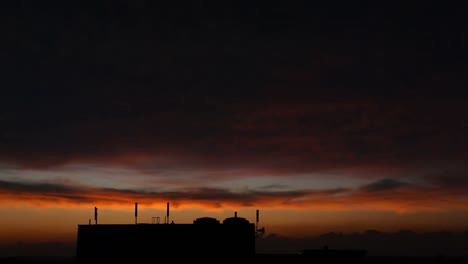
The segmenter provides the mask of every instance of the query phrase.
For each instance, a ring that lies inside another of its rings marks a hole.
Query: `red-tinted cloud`
[[[190,168],[217,167],[229,169],[236,168],[248,168],[256,170],[301,172],[355,166],[370,166],[407,167],[446,162],[460,162],[466,159],[465,148],[468,144],[463,136],[468,128],[463,120],[462,102],[458,100],[428,101],[406,99],[376,99],[370,98],[323,101],[305,100],[298,98],[280,100],[275,98],[264,101],[259,98],[255,102],[216,109],[217,103],[201,102],[208,110],[177,109],[160,112],[149,112],[144,115],[107,117],[92,116],[86,119],[67,122],[52,129],[21,130],[15,126],[7,130],[0,158],[7,163],[15,163],[21,167],[34,168],[44,168],[71,163],[87,162],[106,163],[135,167],[151,166],[186,167]],[[195,106],[194,101],[188,106]]]

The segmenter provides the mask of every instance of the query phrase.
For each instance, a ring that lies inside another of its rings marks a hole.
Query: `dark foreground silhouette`
[[[78,230],[76,250],[76,261],[81,264],[90,263],[117,262],[134,262],[147,261],[158,256],[183,261],[187,259],[193,260],[208,261],[236,260],[241,261],[277,261],[277,258],[285,258],[287,262],[342,263],[359,263],[363,261],[368,252],[363,249],[330,249],[326,247],[319,249],[305,249],[299,254],[256,254],[256,240],[260,234],[264,234],[264,228],[258,229],[258,224],[250,223],[247,219],[240,217],[236,214],[232,217],[228,217],[221,222],[215,218],[205,217],[195,219],[192,224],[171,224],[167,221],[163,224],[98,224],[78,225]],[[257,223],[258,221],[258,209],[257,211]]]
[[[196,258],[186,255],[174,257],[169,261],[189,261],[191,262],[204,261],[208,263],[229,263],[232,261],[243,261],[246,263],[253,261],[257,263],[275,263],[279,262],[288,263],[306,263],[313,264],[330,263],[351,264],[355,263],[368,264],[455,264],[468,264],[468,258],[462,257],[449,257],[445,256],[423,257],[419,257],[399,256],[395,257],[375,256],[367,256],[359,260],[354,260],[335,258],[337,259],[322,259],[314,257],[310,258],[300,254],[256,254],[256,256],[244,258],[220,255],[214,256],[200,256]],[[108,263],[113,263],[112,259],[86,262],[79,262],[75,256],[60,257],[58,256],[42,256],[40,257],[12,257],[0,258],[0,264],[16,263],[33,264],[75,264],[88,263],[93,264],[97,263],[101,264]],[[163,256],[154,255],[152,259],[155,262],[165,260]],[[114,263],[126,263],[122,260]],[[128,262],[132,264],[137,262]],[[151,261],[150,259],[145,262]]]
[[[178,261],[199,261],[212,262],[253,261],[262,263],[283,261],[289,263],[382,263],[420,263],[468,263],[468,232],[460,233],[438,232],[423,234],[407,231],[401,231],[393,234],[370,230],[360,234],[356,233],[350,234],[332,233],[324,234],[317,238],[302,239],[287,239],[273,234],[264,236],[265,228],[258,228],[258,209],[256,223],[251,223],[245,218],[237,217],[237,213],[221,221],[210,217],[203,217],[195,219],[192,224],[175,224],[172,220],[169,224],[169,203],[165,224],[154,223],[116,224],[97,224],[97,208],[95,208],[95,224],[79,225],[74,256],[33,256],[25,257],[17,256],[0,258],[0,263],[67,263],[71,264],[110,263],[130,263],[165,260]],[[444,250],[455,254],[443,254]],[[384,254],[394,251],[391,255]],[[136,221],[137,212],[135,208]]]
[[[375,230],[368,230],[361,233],[355,232],[346,234],[334,232],[326,233],[319,236],[298,238],[292,238],[274,234],[269,234],[257,239],[256,253],[273,253],[277,252],[288,253],[298,253],[301,249],[316,248],[320,248],[327,246],[332,249],[362,248],[367,250],[370,256],[415,256],[424,257],[451,256],[468,257],[468,230],[464,232],[446,232],[442,231],[421,233],[408,230],[403,230],[396,232],[383,232]]]
[[[255,238],[256,232],[255,225],[244,218],[235,216],[225,219],[222,224],[216,219],[207,217],[196,219],[193,224],[119,224],[79,225],[76,249],[77,260],[86,263],[91,261],[112,259],[119,260],[125,259],[131,261],[152,259],[156,255],[176,257],[180,256],[203,257],[220,255],[238,257],[251,257],[255,255]]]
[[[137,240],[133,238],[128,242],[137,245],[146,244],[151,251],[145,256],[156,261],[168,257],[173,260],[189,258],[193,260],[210,261],[234,260],[247,261],[253,260],[264,263],[276,261],[284,261],[290,263],[383,263],[420,263],[468,263],[468,232],[457,233],[445,232],[418,233],[410,231],[402,231],[394,233],[388,233],[370,230],[362,233],[343,234],[334,232],[315,237],[293,239],[272,234],[256,237],[246,236],[245,239],[255,239],[254,247],[255,251],[253,255],[241,255],[234,253],[216,251],[206,246],[209,241],[205,242],[209,236],[204,235],[196,237],[192,242],[197,244],[197,246],[206,250],[203,254],[191,254],[178,246],[188,233],[178,235],[174,232],[168,232],[168,240],[162,240],[161,234],[153,234],[152,240]],[[66,244],[49,243],[33,250],[25,251],[19,251],[12,247],[8,248],[2,247],[2,256],[13,256],[0,258],[0,263],[67,263],[71,264],[102,263],[109,263],[122,255],[117,251],[109,251],[107,255],[91,255],[88,260],[79,261],[74,254],[76,249],[75,243]],[[228,242],[226,234],[214,232],[212,238],[219,246],[231,244],[235,246],[234,240]],[[158,227],[178,228],[176,227],[189,228],[192,225],[166,224]],[[139,261],[140,256],[129,255],[129,262],[133,263]],[[171,246],[171,251],[161,251],[162,245]],[[150,224],[129,225],[135,227],[146,227]],[[35,245],[19,244],[15,247],[23,246],[29,248]],[[359,256],[360,248],[364,249],[365,255]],[[14,256],[18,252],[22,252],[22,255]],[[218,242],[223,239],[227,239],[222,243]],[[252,231],[251,224],[248,230]],[[106,225],[92,225],[96,226],[108,226]],[[346,249],[352,249],[348,253]],[[51,251],[52,246],[56,249]],[[324,245],[329,245],[326,249]]]

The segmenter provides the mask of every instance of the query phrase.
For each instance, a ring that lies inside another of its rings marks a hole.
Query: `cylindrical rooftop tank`
[[[209,217],[202,217],[195,219],[193,222],[193,224],[220,224],[219,220],[215,219],[217,218]]]
[[[223,224],[247,224],[251,223],[245,218],[241,217],[234,216],[236,217],[229,217],[223,220]]]

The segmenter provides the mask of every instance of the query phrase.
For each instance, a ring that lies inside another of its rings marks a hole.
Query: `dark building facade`
[[[219,256],[232,257],[246,257],[255,255],[256,226],[245,218],[235,216],[227,218],[221,223],[216,219],[208,217],[198,218],[191,224],[100,224],[78,225],[76,256],[78,261],[87,263],[95,261],[122,260],[145,260],[169,257],[173,259],[178,258],[202,257],[207,258]]]

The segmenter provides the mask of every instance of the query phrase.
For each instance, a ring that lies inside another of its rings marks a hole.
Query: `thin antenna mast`
[[[98,224],[98,208],[96,207],[94,207],[94,216],[95,224]]]
[[[256,231],[258,229],[259,215],[259,211],[257,208],[256,213]]]
[[[169,202],[167,202],[167,207],[166,218],[166,222],[168,225],[169,221],[169,205],[170,207]]]
[[[259,229],[258,227],[259,217],[259,211],[257,208],[256,213],[256,219],[255,230],[256,236],[257,238],[260,232],[263,235],[265,232],[265,228],[263,227]]]
[[[137,212],[138,208],[138,204],[139,203],[135,202],[135,224],[137,224],[137,219],[138,213]]]

